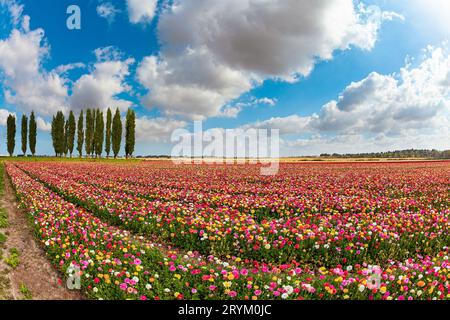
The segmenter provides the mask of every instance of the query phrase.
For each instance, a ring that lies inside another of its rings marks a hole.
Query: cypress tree
[[[36,153],[37,130],[37,125],[34,112],[32,112],[30,117],[29,124],[29,144],[32,155],[34,157]]]
[[[114,156],[116,159],[120,151],[121,146],[122,134],[122,122],[120,113],[119,109],[117,109],[114,116],[113,120],[112,129],[112,148]]]
[[[15,145],[16,125],[16,117],[10,114],[7,119],[7,147],[9,155],[12,157],[14,153]]]
[[[83,109],[80,113],[78,120],[78,125],[77,123],[78,128],[77,133],[77,150],[79,154],[80,159],[81,158],[83,154],[84,134],[84,118]]]
[[[68,118],[65,122],[64,129],[64,140],[63,138],[64,143],[63,152],[66,158],[69,152],[69,122]]]
[[[24,156],[26,156],[28,143],[27,139],[28,137],[28,119],[26,115],[24,114],[23,116],[22,114],[21,127],[22,152]]]
[[[103,112],[100,111],[100,109],[97,109],[96,115],[95,136],[95,152],[96,156],[101,158],[102,153],[103,149],[104,133],[104,119]]]
[[[111,139],[112,121],[112,113],[110,108],[108,108],[107,113],[106,127],[105,150],[106,153],[108,159],[111,151]]]
[[[52,124],[52,128],[51,133],[53,142],[53,146],[55,151],[56,156],[62,156],[65,152],[66,145],[65,140],[65,126],[66,124],[64,115],[62,111],[58,111],[57,115],[53,117]]]
[[[56,138],[57,140],[56,133],[56,129],[57,125],[56,120],[56,116],[53,116],[52,119],[51,126],[51,130],[52,144],[54,149],[55,155],[56,156],[58,156],[57,147]]]
[[[86,113],[86,123],[85,142],[85,146],[86,156],[90,156],[92,152],[92,148],[93,128],[93,122],[92,113],[91,109],[88,109]]]
[[[76,126],[76,122],[74,114],[71,110],[70,112],[68,122],[68,129],[67,136],[68,134],[67,141],[67,148],[71,158],[73,153],[75,141]]]
[[[96,152],[96,139],[95,135],[96,131],[95,126],[96,128],[96,121],[97,111],[98,110],[94,109],[92,111],[92,121],[91,128],[92,132],[91,141],[91,157],[93,157]]]
[[[130,108],[127,113],[126,118],[126,138],[125,153],[127,158],[131,157],[133,155],[135,148],[135,112]]]

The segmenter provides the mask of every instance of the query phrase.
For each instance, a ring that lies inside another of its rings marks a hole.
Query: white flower
[[[353,267],[351,266],[347,266],[346,270],[349,272],[353,270]]]
[[[272,247],[271,246],[270,244],[266,244],[265,247],[266,250],[268,250]]]
[[[97,293],[98,292],[98,288],[96,287],[93,288],[94,293]]]
[[[365,286],[361,284],[358,289],[360,292],[364,292],[366,288]]]
[[[146,284],[145,288],[148,290],[152,289],[152,285],[150,284]]]
[[[286,292],[288,295],[292,294],[294,290],[295,289],[291,286],[284,286],[283,288]]]
[[[283,293],[281,297],[283,300],[287,299],[289,295],[287,293]]]
[[[131,279],[137,283],[139,282],[139,278],[135,276],[136,277],[134,277]]]

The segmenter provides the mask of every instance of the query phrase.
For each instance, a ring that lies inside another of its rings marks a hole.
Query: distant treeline
[[[450,150],[445,151],[431,150],[421,150],[411,149],[409,150],[400,150],[387,152],[369,153],[347,154],[336,154],[338,153],[330,154],[321,154],[320,157],[325,158],[374,158],[378,159],[387,158],[385,159],[394,158],[398,159],[409,158],[416,158],[439,159],[450,159]]]

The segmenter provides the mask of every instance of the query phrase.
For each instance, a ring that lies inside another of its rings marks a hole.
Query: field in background
[[[68,278],[81,271],[81,288],[89,298],[116,299],[422,299],[450,299],[448,245],[450,241],[450,162],[348,163],[291,163],[302,159],[283,159],[278,175],[271,177],[260,176],[259,166],[241,165],[175,165],[168,161],[49,161],[42,159],[35,161],[7,161],[6,168],[25,212],[33,219],[37,236],[54,266]]]

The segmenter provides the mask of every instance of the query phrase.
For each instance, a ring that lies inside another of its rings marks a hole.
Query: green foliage
[[[7,119],[7,146],[8,152],[10,156],[13,156],[14,151],[15,147],[16,124],[16,117],[10,114]]]
[[[62,111],[58,111],[57,115],[53,117],[51,128],[51,133],[53,144],[54,149],[56,156],[61,156],[65,153],[66,149],[65,133],[65,119],[64,115]]]
[[[130,108],[127,113],[126,118],[126,137],[125,153],[127,158],[132,156],[134,152],[135,148],[135,126],[136,116],[134,111]]]
[[[112,118],[112,113],[110,108],[109,107],[107,111],[106,130],[105,146],[105,150],[107,157],[109,157],[111,150],[111,142]]]
[[[64,130],[64,144],[63,151],[64,149],[64,154],[66,157],[69,151],[68,146],[69,128],[69,122],[68,119],[65,123]]]
[[[20,263],[20,256],[19,251],[15,248],[13,248],[9,250],[9,256],[6,258],[4,258],[5,263],[11,267],[11,268],[16,269]]]
[[[0,229],[4,229],[8,227],[8,218],[7,213],[4,208],[0,208]]]
[[[347,154],[321,154],[321,158],[346,158],[353,159],[358,158],[365,159],[369,158],[378,159],[410,159],[414,158],[421,159],[450,159],[450,151],[426,150],[419,150],[411,149],[409,150],[401,150],[385,152],[373,153]]]
[[[36,154],[36,150],[37,132],[37,125],[34,112],[32,112],[30,117],[29,124],[29,142],[30,150],[33,156]]]
[[[87,109],[86,114],[86,121],[85,142],[85,149],[86,153],[88,156],[92,154],[93,146],[94,126],[94,122],[92,111],[91,109]]]
[[[112,129],[112,146],[114,157],[116,159],[120,151],[122,138],[122,121],[119,109],[117,109],[114,116],[113,120]]]
[[[68,153],[70,154],[71,158],[73,153],[75,140],[76,126],[76,122],[74,114],[71,110],[70,112],[68,122],[68,126],[66,134],[67,136],[67,145]]]
[[[32,293],[28,287],[23,283],[21,283],[20,287],[20,291],[25,300],[32,300],[33,298]]]
[[[100,158],[103,150],[104,132],[104,117],[103,112],[102,112],[98,109],[97,108],[96,115],[95,136],[95,154]]]
[[[4,235],[4,234],[0,232],[0,246],[4,244],[5,243],[7,239],[6,235]]]
[[[91,154],[89,155],[93,156],[95,154],[96,148],[95,140],[95,136],[96,128],[95,130],[96,124],[96,119],[97,113],[95,109],[93,109],[92,112],[92,129],[91,146]]]
[[[26,115],[22,115],[21,128],[22,150],[22,152],[25,157],[27,151],[27,147],[28,141],[27,142],[28,134],[28,119]]]
[[[83,154],[84,134],[84,116],[83,109],[80,113],[78,120],[77,139],[77,150],[79,154],[80,158],[81,158]]]

